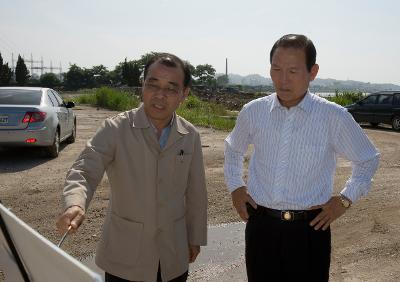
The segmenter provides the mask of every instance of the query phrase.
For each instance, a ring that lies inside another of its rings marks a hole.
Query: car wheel
[[[70,144],[75,142],[76,138],[76,121],[74,121],[73,128],[71,134],[66,140],[66,142]]]
[[[380,123],[374,122],[370,122],[370,125],[374,127],[377,127],[379,124]]]
[[[400,131],[400,116],[395,116],[392,120],[392,128],[397,131]]]
[[[53,143],[51,146],[47,147],[47,155],[50,157],[54,158],[58,157],[59,153],[60,143],[60,137],[59,132],[57,129],[56,131]]]

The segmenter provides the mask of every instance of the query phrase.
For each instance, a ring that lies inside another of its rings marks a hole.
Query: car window
[[[58,103],[54,96],[51,92],[52,91],[47,91],[47,96],[48,98],[51,102],[52,103],[48,105],[52,105],[53,107],[58,106]]]
[[[378,96],[378,104],[383,105],[391,105],[393,100],[393,95],[385,95],[383,94]]]
[[[393,104],[396,105],[400,105],[400,93],[396,94],[394,94],[394,99]]]
[[[60,107],[65,106],[65,104],[63,100],[58,93],[53,90],[51,90],[56,98],[58,102]]]
[[[43,96],[45,96],[45,101],[46,105],[53,106],[54,106],[53,102],[52,102],[47,94],[47,93]]]
[[[40,105],[41,102],[42,92],[41,90],[36,90],[16,89],[0,89],[0,104],[17,105]]]
[[[376,102],[377,95],[373,95],[369,96],[360,102],[363,102],[361,103],[365,105],[365,104],[369,105],[367,104],[375,104]]]
[[[62,99],[59,97],[58,96],[54,91],[50,90],[49,89],[49,93],[51,93],[51,95],[50,96],[54,99],[51,99],[55,102],[56,106],[61,107],[65,106],[64,105]]]

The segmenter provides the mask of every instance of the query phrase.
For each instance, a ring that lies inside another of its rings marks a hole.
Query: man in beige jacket
[[[207,236],[207,199],[202,152],[199,134],[192,124],[175,114],[175,111],[188,95],[191,78],[189,67],[177,57],[171,54],[158,53],[145,66],[142,93],[143,103],[139,108],[127,111],[105,120],[71,168],[67,175],[63,193],[64,211],[57,221],[57,227],[60,232],[65,232],[70,225],[75,231],[82,222],[87,208],[99,183],[106,171],[111,187],[111,195],[102,235],[96,254],[96,264],[105,271],[106,281],[186,281],[188,273],[188,263],[195,260],[200,251],[200,246],[206,244]]]

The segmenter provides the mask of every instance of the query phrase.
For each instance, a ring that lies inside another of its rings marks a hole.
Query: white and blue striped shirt
[[[245,105],[239,115],[234,129],[225,140],[225,163],[224,167],[225,181],[230,192],[242,186],[247,186],[248,192],[257,204],[274,209],[284,210],[288,209],[295,210],[306,209],[314,205],[324,204],[331,198],[333,191],[333,185],[337,155],[351,161],[352,167],[352,174],[341,193],[354,202],[369,191],[373,176],[377,169],[380,155],[361,128],[344,108],[308,92],[298,105],[288,109],[280,105],[276,93],[252,101]],[[255,147],[250,159],[248,180],[246,185],[243,179],[243,165],[244,155],[251,143]]]

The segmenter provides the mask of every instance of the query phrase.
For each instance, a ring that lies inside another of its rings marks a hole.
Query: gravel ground
[[[400,133],[384,127],[373,128],[365,126],[364,129],[381,153],[381,162],[371,192],[356,204],[343,216],[332,225],[333,243],[331,274],[331,281],[400,281]],[[60,197],[66,172],[82,149],[86,141],[92,136],[103,119],[116,114],[116,112],[82,106],[74,108],[78,118],[78,137],[74,144],[63,146],[60,156],[56,159],[44,158],[39,151],[30,149],[0,149],[0,198],[5,206],[10,208],[19,217],[55,244],[60,237],[55,230],[55,221],[60,211]],[[205,161],[209,202],[209,225],[240,221],[232,207],[230,196],[225,187],[223,176],[223,141],[228,133],[207,128],[200,128]],[[64,250],[78,259],[83,259],[92,255],[98,242],[108,200],[109,185],[106,176],[99,187],[88,211],[87,217],[79,232],[69,237],[62,246]],[[340,191],[350,174],[350,164],[340,159],[335,178],[335,192]],[[0,267],[0,282],[4,279],[3,275]]]

